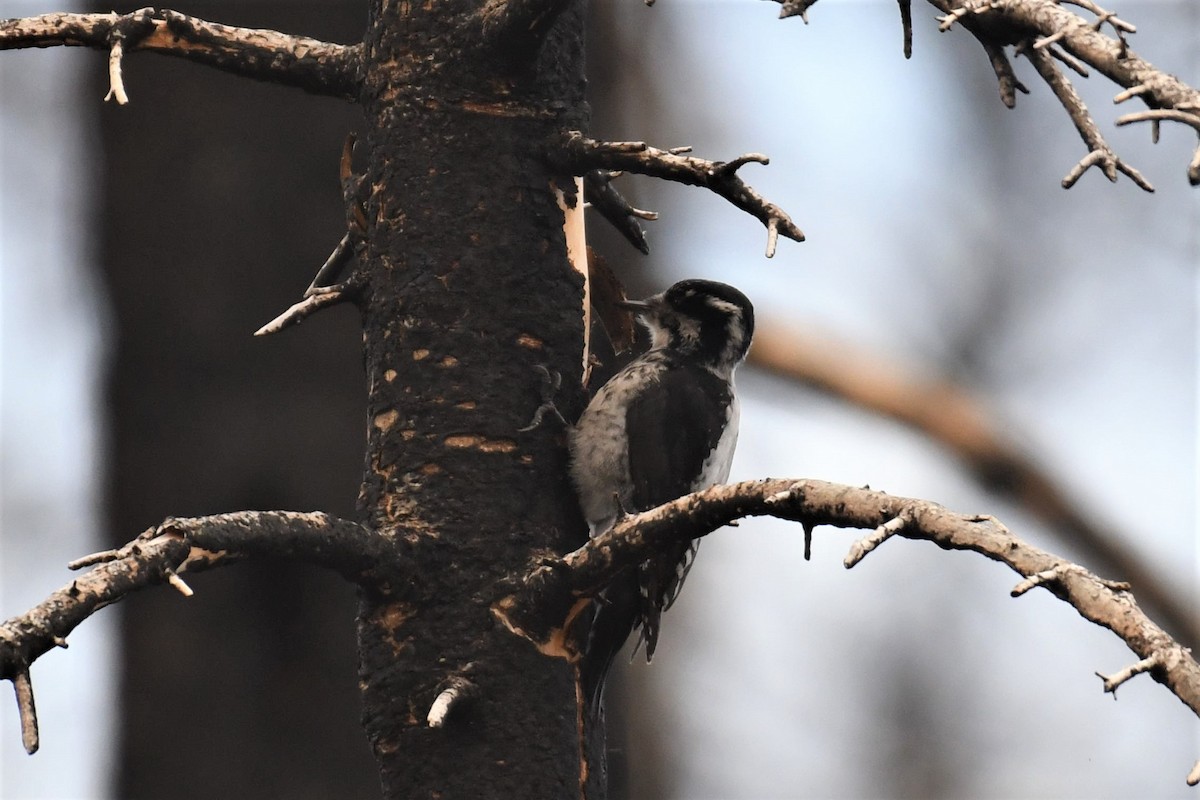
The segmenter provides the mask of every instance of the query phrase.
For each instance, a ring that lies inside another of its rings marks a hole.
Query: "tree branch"
[[[1025,579],[1012,590],[1015,597],[1029,590],[1029,578],[1077,610],[1084,618],[1115,632],[1140,659],[1154,659],[1148,672],[1200,717],[1200,667],[1189,652],[1141,612],[1127,584],[1104,580],[1081,567],[1017,539],[995,518],[958,514],[930,501],[892,496],[882,492],[812,480],[771,479],[716,486],[622,520],[614,528],[566,556],[538,564],[522,580],[516,591],[493,605],[493,613],[512,630],[540,644],[558,635],[583,598],[593,597],[621,571],[745,516],[770,516],[802,522],[808,528],[818,525],[873,529],[873,533],[854,544],[844,562],[848,569],[889,538],[927,539],[944,549],[973,551],[1010,567]]]
[[[1067,112],[1089,151],[1068,173],[1062,180],[1063,189],[1070,189],[1090,166],[1097,166],[1111,182],[1117,182],[1118,170],[1131,178],[1139,187],[1148,192],[1154,192],[1153,188],[1140,172],[1123,161],[1115,154],[1104,139],[1097,125],[1090,115],[1080,95],[1052,61],[1051,45],[1047,45],[1044,49],[1035,44],[1021,50],[1054,93]]]
[[[320,513],[246,511],[197,518],[170,519],[146,531],[121,549],[100,552],[71,562],[71,569],[94,568],[67,584],[28,612],[0,623],[0,678],[15,682],[22,719],[23,740],[29,753],[37,749],[37,729],[28,669],[35,660],[54,647],[66,647],[66,637],[92,614],[134,592],[168,582],[188,596],[191,591],[177,573],[220,567],[250,556],[268,556],[305,561],[336,570],[350,581],[377,586],[401,579],[395,569],[400,563],[388,538],[372,535],[359,524]]]
[[[566,132],[563,139],[552,144],[548,155],[553,164],[576,175],[584,175],[595,169],[633,172],[709,189],[742,210],[758,218],[768,229],[767,257],[773,257],[779,233],[798,242],[804,240],[804,235],[783,210],[763,198],[737,175],[737,170],[749,162],[768,164],[767,157],[756,153],[746,154],[728,162],[709,161],[682,154],[688,149],[664,150],[652,147],[643,142],[603,142],[587,138],[577,131]]]
[[[965,390],[945,380],[919,379],[905,373],[893,360],[878,359],[839,343],[774,324],[768,319],[758,324],[749,363],[915,429],[954,454],[983,489],[1016,502],[1055,529],[1063,540],[1081,549],[1098,569],[1121,575],[1136,587],[1139,599],[1161,617],[1162,623],[1190,646],[1200,646],[1200,623],[1193,608],[1168,587],[1158,573],[1114,534],[1092,521],[1029,454],[1017,447],[989,417],[987,410]]]
[[[133,50],[146,50],[184,58],[245,77],[301,88],[313,93],[357,100],[361,67],[360,47],[336,44],[264,29],[239,28],[213,23],[172,11],[146,8],[127,14],[90,14],[56,13],[33,17],[0,20],[0,50],[60,46],[80,46],[110,51],[110,94],[121,104],[126,99],[121,72],[121,58]]]
[[[637,219],[655,220],[659,217],[656,212],[634,208],[612,185],[612,180],[619,174],[604,170],[593,170],[584,175],[585,199],[637,249],[644,254],[649,254],[649,246],[646,240],[644,231]]]
[[[1152,108],[1187,110],[1200,107],[1200,92],[1177,78],[1161,71],[1129,49],[1125,34],[1137,31],[1135,27],[1088,0],[1070,1],[1096,15],[1096,20],[1089,21],[1051,0],[928,0],[931,4],[947,13],[942,24],[943,31],[958,20],[982,40],[1000,46],[1034,39],[1036,49],[1051,49],[1051,53],[1080,72],[1079,62],[1095,69],[1126,89],[1139,88],[1138,95]],[[1068,188],[1088,166],[1100,163],[1111,180],[1116,170],[1123,171],[1144,189],[1150,188],[1148,183],[1108,151],[1106,145],[1098,148],[1093,141],[1100,135],[1087,133],[1068,94],[1074,95],[1074,89],[1065,90],[1051,81],[1041,59],[1030,59],[1067,109],[1092,151],[1063,181]],[[1116,32],[1115,38],[1100,31],[1106,25]],[[1117,96],[1118,102],[1131,96],[1123,92]],[[1057,80],[1069,86],[1060,74]],[[1052,50],[1055,45],[1063,51]]]
[[[958,23],[970,31],[982,44],[999,81],[1001,98],[1007,107],[1015,106],[1015,90],[1024,91],[1005,54],[1004,47],[1032,43],[1086,75],[1083,64],[1098,71],[1127,90],[1117,95],[1116,103],[1137,95],[1152,109],[1173,109],[1185,112],[1200,111],[1200,91],[1153,66],[1130,49],[1125,35],[1136,32],[1136,27],[1089,0],[927,0],[944,14],[939,28],[945,32]],[[1106,149],[1092,145],[1099,133],[1086,133],[1063,90],[1051,82],[1051,86],[1072,117],[1092,152],[1063,181],[1070,186],[1087,167],[1100,164],[1108,175],[1115,170],[1124,172],[1146,190],[1150,185]],[[807,21],[806,12],[818,0],[773,0],[781,5],[780,18],[799,15]],[[1193,185],[1200,184],[1200,147],[1189,165],[1188,176]],[[1068,2],[1096,16],[1090,21],[1063,7]],[[1049,81],[1037,60],[1034,67]],[[1116,36],[1100,32],[1107,26]],[[1178,117],[1162,117],[1185,122]]]

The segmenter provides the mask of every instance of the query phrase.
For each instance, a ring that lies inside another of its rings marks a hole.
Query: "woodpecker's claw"
[[[561,386],[562,380],[561,374],[556,371],[552,371],[542,364],[537,364],[534,368],[542,373],[542,384],[540,388],[541,402],[528,425],[518,428],[518,432],[529,432],[539,427],[547,413],[553,414],[563,425],[569,427],[569,423],[565,419],[555,405],[555,396]]]

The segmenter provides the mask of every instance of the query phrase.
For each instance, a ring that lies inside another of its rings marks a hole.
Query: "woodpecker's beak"
[[[643,313],[648,311],[653,307],[650,303],[645,301],[625,299],[617,302],[616,306],[638,313]]]

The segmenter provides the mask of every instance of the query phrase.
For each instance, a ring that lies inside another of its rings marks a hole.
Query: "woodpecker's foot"
[[[561,386],[562,378],[560,373],[550,370],[544,365],[539,364],[534,367],[542,374],[542,384],[540,388],[541,403],[536,410],[530,423],[524,427],[518,428],[518,432],[529,432],[539,427],[547,413],[551,414],[555,417],[565,426],[569,427],[569,423],[565,419],[555,405],[555,397]]]

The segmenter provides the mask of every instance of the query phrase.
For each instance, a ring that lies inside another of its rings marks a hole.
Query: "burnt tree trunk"
[[[559,401],[568,417],[581,404],[582,281],[570,267],[555,188],[572,190],[575,178],[548,167],[544,148],[565,129],[585,129],[582,3],[570,3],[537,51],[518,40],[484,48],[471,16],[478,4],[461,0],[436,4],[376,3],[365,40],[366,190],[367,248],[361,301],[368,394],[368,448],[359,504],[361,521],[404,542],[412,564],[405,581],[363,592],[358,622],[365,728],[380,764],[385,797],[600,797],[604,769],[597,757],[602,737],[576,703],[575,669],[565,658],[544,654],[497,622],[490,610],[508,579],[524,571],[538,552],[571,550],[587,537],[566,478],[564,431],[554,423],[521,434],[539,402],[539,364],[565,376]],[[427,726],[426,713],[449,677],[465,674],[479,691],[439,730]]]

